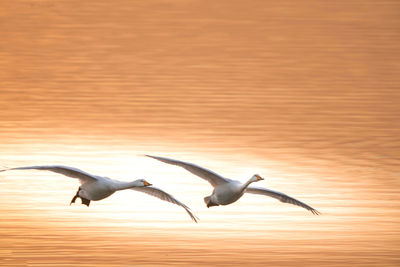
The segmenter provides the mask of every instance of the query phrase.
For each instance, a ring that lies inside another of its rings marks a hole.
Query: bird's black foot
[[[91,200],[87,199],[81,197],[82,203],[83,204],[89,207],[90,203],[90,201]]]
[[[213,206],[219,206],[219,204],[215,204],[215,203],[210,202],[207,204],[207,208],[209,208]]]
[[[74,196],[71,201],[70,204],[71,205],[73,203],[75,203],[75,201],[78,196]]]
[[[70,206],[73,202],[74,204],[76,200],[79,196],[80,187],[77,192],[76,193],[76,194],[72,199],[70,203]]]
[[[209,196],[207,197],[205,197],[204,200],[207,206],[207,208],[214,206],[219,206],[219,204],[214,203],[211,201],[211,197]]]

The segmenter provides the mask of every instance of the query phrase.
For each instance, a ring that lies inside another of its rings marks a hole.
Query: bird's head
[[[147,186],[151,186],[153,184],[151,184],[144,179],[140,179],[136,182],[138,182],[139,186],[143,186],[143,187]]]
[[[260,181],[265,179],[263,178],[259,175],[258,174],[254,174],[251,179],[252,182],[255,182]]]

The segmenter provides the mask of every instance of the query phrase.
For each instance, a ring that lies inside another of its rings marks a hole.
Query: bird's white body
[[[79,196],[90,200],[97,201],[106,198],[116,192],[116,191],[128,189],[132,189],[136,187],[143,187],[143,181],[139,180],[131,182],[123,182],[111,179],[112,178],[96,176],[97,180],[93,181],[88,181],[84,183],[80,186],[80,190],[78,194]]]
[[[79,197],[84,198],[95,201],[101,200],[108,197],[117,191],[115,184],[110,181],[106,181],[98,180],[100,181],[88,182],[87,182],[81,185],[78,194]]]
[[[227,205],[237,201],[239,199],[243,196],[244,192],[243,184],[237,181],[232,181],[232,182],[219,185],[215,187],[211,196],[210,197],[211,202],[220,205]]]

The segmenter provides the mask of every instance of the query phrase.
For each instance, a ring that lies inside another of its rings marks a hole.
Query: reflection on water
[[[299,262],[309,266],[366,265],[398,265],[400,252],[399,169],[399,77],[397,73],[399,59],[398,36],[398,2],[376,3],[372,1],[338,3],[300,2],[292,5],[275,2],[255,1],[251,4],[220,1],[216,3],[158,1],[110,3],[102,0],[92,4],[70,1],[43,1],[7,2],[0,14],[5,22],[1,27],[0,102],[0,165],[17,166],[40,164],[60,164],[78,167],[91,173],[128,181],[143,177],[185,202],[202,219],[195,225],[181,208],[136,192],[120,192],[101,202],[95,202],[88,208],[82,205],[68,205],[78,186],[76,181],[56,174],[34,171],[0,173],[0,266],[76,264],[84,266],[158,265],[162,264],[298,266]],[[245,196],[233,205],[206,209],[202,199],[213,191],[208,184],[184,170],[140,156],[142,153],[167,156],[199,164],[228,177],[244,181],[257,172],[268,178],[261,185],[291,195],[321,211],[323,216],[313,216],[303,209],[260,196]]]

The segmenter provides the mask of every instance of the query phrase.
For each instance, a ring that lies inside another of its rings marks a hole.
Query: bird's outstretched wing
[[[319,212],[313,208],[302,202],[285,194],[275,191],[264,188],[254,187],[249,186],[246,190],[246,193],[249,193],[263,195],[269,196],[277,199],[281,201],[281,202],[288,203],[302,207],[312,212],[313,214],[318,215],[321,213]]]
[[[179,166],[196,175],[204,179],[210,183],[211,185],[215,187],[217,185],[225,183],[230,181],[230,180],[219,175],[207,169],[201,167],[194,164],[176,160],[170,159],[164,157],[160,157],[148,155],[145,156],[147,156],[156,159],[165,163],[166,163]]]
[[[98,180],[99,179],[95,176],[85,172],[79,169],[72,167],[57,165],[47,165],[45,166],[35,166],[21,167],[11,168],[0,170],[0,172],[12,170],[29,170],[27,169],[44,170],[51,171],[57,173],[62,174],[66,176],[79,179],[81,183]]]
[[[188,207],[184,204],[176,199],[171,195],[160,189],[152,186],[148,186],[144,187],[136,187],[130,188],[133,190],[145,193],[158,198],[165,201],[178,205],[184,208],[189,215],[192,219],[194,221],[197,223],[198,218],[192,213],[189,207]]]

